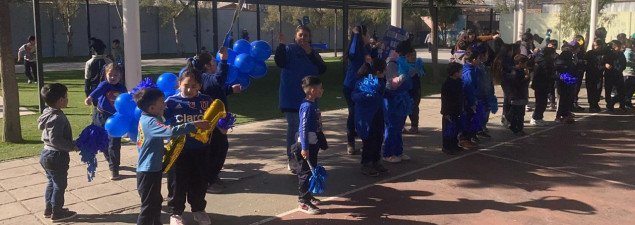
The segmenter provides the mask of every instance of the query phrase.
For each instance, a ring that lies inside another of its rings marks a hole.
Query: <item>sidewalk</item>
[[[84,70],[85,66],[85,62],[69,62],[65,63],[44,63],[43,68],[45,72],[61,71]],[[142,66],[160,66],[181,65],[185,65],[185,58],[173,58],[169,59],[150,59],[142,60]],[[449,62],[446,60],[450,58],[450,53],[448,49],[439,49],[439,63],[446,64]],[[423,58],[426,63],[431,63],[430,55],[427,51],[427,49],[416,49],[418,57]],[[16,74],[20,74],[24,73],[24,64],[15,64],[15,70]],[[319,54],[323,57],[334,57],[334,52],[326,52]],[[342,52],[338,52],[338,56],[342,58]],[[273,56],[268,60],[273,60]]]
[[[635,180],[631,174],[635,166],[635,135],[632,131],[635,121],[632,114],[616,115],[597,115],[578,113],[578,117],[587,117],[572,125],[557,125],[549,127],[534,127],[528,124],[531,113],[525,115],[527,137],[519,137],[497,125],[501,114],[492,115],[489,126],[494,139],[484,141],[482,151],[469,151],[457,156],[448,156],[440,152],[440,95],[424,96],[420,105],[420,135],[404,135],[405,151],[413,161],[387,166],[391,172],[378,178],[364,177],[359,171],[359,156],[345,155],[345,126],[346,110],[323,111],[324,125],[330,148],[320,153],[320,162],[329,171],[328,188],[320,198],[326,200],[323,208],[330,213],[309,218],[297,212],[297,178],[286,170],[285,140],[286,122],[282,119],[257,122],[237,126],[230,134],[230,150],[221,176],[228,186],[224,194],[207,194],[207,210],[214,224],[316,224],[429,224],[433,223],[450,224],[570,224],[576,221],[595,221],[590,223],[624,224],[635,220]],[[100,155],[97,176],[90,184],[86,178],[86,166],[81,163],[78,153],[72,153],[65,207],[78,212],[79,216],[68,222],[74,224],[134,224],[139,211],[139,197],[136,190],[135,168],[137,153],[135,146],[127,145],[121,149],[122,180],[110,181],[107,163]],[[36,157],[0,163],[0,224],[50,224],[50,220],[43,218],[44,203],[43,195],[46,179]],[[565,201],[532,201],[540,198],[574,200],[574,206]],[[188,224],[195,224],[187,207],[184,217]],[[553,120],[555,112],[549,111],[545,114],[545,120]],[[161,217],[164,224],[169,224],[168,214],[164,212]],[[162,190],[164,199],[168,193],[164,186]],[[512,212],[522,211],[521,217]]]
[[[35,114],[35,112],[27,110],[25,107],[19,107],[20,116],[26,115],[30,115]],[[2,113],[4,109],[3,104],[3,98],[4,97],[0,96],[0,118],[3,118],[4,114]]]

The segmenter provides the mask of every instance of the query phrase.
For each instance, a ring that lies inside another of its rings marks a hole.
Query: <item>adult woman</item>
[[[300,105],[305,96],[305,94],[301,87],[301,81],[303,77],[310,75],[318,75],[323,74],[326,70],[326,65],[318,53],[313,50],[310,45],[311,41],[311,30],[305,26],[298,26],[295,31],[295,35],[294,42],[286,46],[283,34],[278,35],[280,43],[276,50],[274,59],[277,66],[282,69],[279,90],[279,107],[285,115],[287,122],[287,143],[288,169],[295,174],[296,166],[296,162],[291,151],[291,145],[296,142],[295,137],[295,133],[297,133],[299,124],[299,118],[298,114]]]
[[[354,84],[357,73],[364,63],[366,62],[370,63],[377,55],[377,51],[375,51],[370,46],[370,35],[366,26],[364,25],[358,25],[352,30],[353,32],[351,40],[344,54],[344,60],[347,60],[347,65],[346,76],[343,85],[343,93],[348,106],[347,131],[347,153],[352,155],[360,152],[355,147],[355,138],[356,134],[354,120],[355,111],[354,111],[355,107],[351,97],[352,92],[355,88]]]

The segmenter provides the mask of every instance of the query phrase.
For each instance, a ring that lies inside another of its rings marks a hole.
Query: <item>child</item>
[[[557,112],[555,122],[565,122],[570,123],[575,121],[571,113],[571,107],[573,104],[574,98],[573,94],[574,94],[575,89],[566,83],[561,79],[560,75],[566,73],[572,74],[575,69],[572,61],[573,57],[572,53],[568,47],[563,47],[563,51],[557,58],[555,62],[556,68],[556,73],[553,78],[556,80],[557,90],[559,96]]]
[[[471,127],[471,121],[476,113],[477,105],[477,97],[479,88],[478,88],[480,73],[478,66],[480,62],[478,50],[472,49],[468,49],[465,53],[464,58],[466,62],[463,66],[462,76],[465,104],[466,126],[462,129],[459,145],[464,148],[474,149],[479,146],[471,140],[475,137],[476,132],[480,130],[480,127]]]
[[[589,108],[589,112],[594,113],[600,112],[601,110],[599,103],[601,96],[603,81],[604,68],[605,68],[603,61],[604,49],[604,43],[601,39],[596,39],[592,44],[592,50],[588,52],[585,56],[586,66],[585,68],[586,72],[586,80],[585,78]]]
[[[479,131],[475,135],[491,139],[491,135],[488,134],[487,124],[489,120],[490,112],[497,113],[498,108],[490,66],[485,63],[489,61],[489,48],[486,43],[481,43],[476,48],[479,52],[479,60],[480,62],[478,66],[480,73],[478,88],[479,88],[478,93],[477,99],[478,103],[482,105],[481,107],[483,111],[482,116],[482,123]],[[479,139],[475,136],[475,140],[479,141],[477,140]]]
[[[361,169],[362,173],[368,176],[379,176],[379,172],[387,172],[388,170],[381,165],[380,158],[384,128],[383,95],[385,90],[386,80],[384,76],[386,69],[386,61],[379,59],[373,59],[372,66],[365,64],[359,69],[355,84],[355,88],[351,96],[355,106],[354,122],[359,136],[363,143],[362,156],[361,162],[362,166]],[[379,87],[372,93],[363,92],[360,85],[368,74],[373,74],[373,77],[377,78]]]
[[[412,47],[410,47],[411,51],[405,55],[405,61],[410,70],[406,74],[410,75],[412,86],[412,88],[407,92],[413,101],[412,108],[412,112],[408,115],[409,119],[410,117],[411,125],[410,129],[403,129],[403,133],[412,134],[418,134],[419,114],[419,105],[421,101],[422,94],[421,85],[421,79],[425,74],[423,66],[423,62],[421,58],[417,58],[416,53]]]
[[[443,146],[442,151],[449,155],[453,155],[464,149],[458,146],[458,140],[457,136],[459,131],[459,117],[463,112],[463,105],[464,101],[463,92],[463,84],[461,79],[462,73],[463,65],[453,62],[448,65],[448,74],[449,76],[444,83],[441,90],[441,97],[442,101],[441,112],[443,116],[442,121],[442,130]],[[451,123],[455,123],[454,126],[450,126]]]
[[[93,52],[94,54],[91,59],[88,60],[85,65],[85,93],[87,97],[96,89],[102,80],[102,69],[109,64],[113,62],[106,58],[104,54],[105,47],[100,44],[94,44],[90,46],[94,50]],[[98,103],[98,99],[95,98],[93,104],[95,107]]]
[[[18,55],[17,62],[19,62],[23,57],[24,61],[25,74],[28,80],[28,84],[34,83],[32,81],[38,82],[37,60],[35,36],[31,35],[28,38],[28,42],[20,47],[18,51]],[[30,75],[32,71],[35,76]],[[21,55],[24,53],[24,56]]]
[[[221,60],[220,64],[217,66],[211,55],[207,53],[203,53],[195,57],[196,59],[196,66],[193,59],[188,60],[187,67],[198,70],[202,72],[202,86],[201,93],[208,95],[213,99],[219,99],[224,103],[226,111],[228,108],[227,96],[234,93],[240,93],[242,88],[240,84],[229,85],[225,85],[229,68],[227,61],[228,55],[227,48],[223,46],[220,50]],[[227,154],[229,145],[226,131],[215,127],[210,141],[209,162],[209,179],[207,193],[221,193],[224,188],[221,180],[218,176],[224,164]]]
[[[137,224],[144,225],[149,225],[160,224],[161,204],[163,200],[161,193],[162,165],[162,159],[164,151],[164,139],[174,136],[183,135],[195,131],[195,127],[206,129],[210,129],[210,123],[204,120],[200,120],[193,122],[184,123],[173,127],[165,125],[163,117],[165,106],[163,92],[155,88],[143,89],[135,93],[134,98],[137,105],[143,112],[140,119],[139,126],[139,134],[137,142],[137,148],[139,152],[139,156],[137,164],[137,186],[141,201],[141,210],[137,220]]]
[[[604,74],[605,78],[605,95],[606,107],[609,112],[613,112],[615,103],[620,103],[620,107],[622,110],[626,110],[626,105],[624,89],[624,81],[623,72],[626,67],[626,58],[623,52],[620,51],[621,47],[621,43],[617,40],[611,41],[611,49],[606,53],[604,57],[605,69],[606,69]],[[616,95],[612,98],[612,92],[615,87],[616,91]]]
[[[296,158],[298,162],[298,166],[299,172],[297,170],[299,195],[300,211],[310,214],[321,214],[320,209],[315,205],[321,202],[314,197],[309,190],[309,179],[312,174],[310,167],[317,167],[319,148],[317,134],[321,129],[320,120],[321,115],[316,100],[322,96],[323,92],[322,83],[320,79],[314,76],[307,76],[302,79],[302,87],[306,96],[300,107],[299,116],[299,121],[298,136],[300,148],[300,153],[296,152]]]
[[[119,66],[115,63],[111,63],[106,66],[105,75],[106,80],[99,83],[96,89],[91,92],[85,100],[85,105],[91,105],[95,102],[97,102],[95,113],[93,115],[93,124],[94,124],[103,128],[107,119],[116,112],[114,105],[115,100],[119,94],[127,92],[127,90],[125,86],[119,82],[121,70]],[[120,155],[121,145],[121,137],[109,137],[110,140],[108,149],[102,152],[108,162],[111,173],[111,180],[115,180],[119,178]]]
[[[548,94],[554,82],[553,78],[555,74],[554,62],[556,55],[555,49],[546,46],[540,54],[537,54],[535,60],[536,66],[533,72],[533,79],[530,87],[534,90],[535,102],[536,107],[531,119],[530,124],[538,126],[544,126],[549,125],[543,120],[544,116],[544,111],[546,110],[548,98]]]
[[[507,112],[506,117],[509,121],[511,131],[518,135],[524,135],[523,126],[524,122],[525,108],[528,102],[528,94],[529,76],[527,64],[530,59],[524,55],[517,55],[514,57],[515,67],[510,73],[506,73],[504,78],[506,86],[505,89],[508,94],[508,97],[510,101],[510,110]]]
[[[208,177],[207,165],[208,161],[206,157],[210,147],[208,143],[203,143],[188,135],[186,138],[183,149],[175,163],[173,168],[168,174],[168,205],[171,209],[172,213],[170,220],[172,224],[182,224],[183,220],[181,216],[185,208],[186,199],[190,204],[194,220],[201,224],[211,224],[210,216],[205,212],[206,203],[205,199]],[[195,121],[203,117],[205,112],[212,102],[212,98],[198,92],[201,88],[202,80],[201,75],[199,71],[190,69],[183,72],[179,78],[179,83],[180,93],[167,98],[166,103],[166,109],[164,114],[170,124],[179,125],[183,123]]]
[[[416,76],[417,71],[410,69],[409,63],[406,55],[413,63],[416,59],[416,54],[409,41],[403,41],[398,44],[395,51],[400,55],[397,59],[390,59],[386,70],[386,79],[388,83],[384,95],[384,118],[385,126],[384,143],[383,160],[392,163],[396,163],[410,159],[410,157],[403,153],[402,129],[404,129],[406,117],[410,114],[413,103],[412,98],[408,95],[408,91],[412,88],[412,81],[411,77]]]
[[[626,48],[624,52],[626,64],[625,69],[623,72],[624,77],[625,89],[625,107],[634,110],[635,108],[632,102],[633,95],[635,92],[635,62],[634,53],[632,50],[633,41],[629,40],[624,40]]]
[[[41,137],[44,145],[40,159],[40,163],[44,169],[48,180],[45,195],[45,205],[44,218],[51,218],[53,222],[63,221],[72,218],[76,216],[76,212],[70,211],[64,208],[64,195],[67,184],[67,178],[70,160],[69,156],[69,152],[78,150],[73,140],[72,130],[69,122],[65,114],[61,109],[67,107],[68,103],[67,87],[60,83],[45,84],[41,91],[41,96],[49,107],[44,110],[42,114],[38,119],[38,125],[42,133]]]
[[[113,62],[119,64],[123,64],[124,62],[123,60],[124,52],[120,45],[120,41],[117,39],[116,39],[112,41],[111,49],[111,53],[113,60]]]

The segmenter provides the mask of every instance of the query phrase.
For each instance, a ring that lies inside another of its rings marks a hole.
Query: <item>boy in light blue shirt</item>
[[[138,126],[139,132],[137,142],[137,146],[139,153],[139,157],[137,165],[137,186],[141,201],[141,210],[136,224],[160,224],[161,204],[164,198],[161,196],[162,162],[163,154],[165,150],[164,145],[164,139],[174,136],[183,135],[195,131],[195,128],[210,129],[211,125],[208,121],[200,120],[175,126],[171,126],[165,125],[163,116],[165,108],[164,96],[163,92],[155,88],[147,88],[135,93],[134,98],[137,105],[143,112]]]

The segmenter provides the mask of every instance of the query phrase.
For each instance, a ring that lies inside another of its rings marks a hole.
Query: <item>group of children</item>
[[[170,224],[183,224],[182,216],[186,201],[190,203],[195,221],[201,224],[212,224],[206,211],[205,190],[217,193],[223,187],[218,176],[228,150],[227,131],[219,127],[212,128],[208,121],[202,120],[203,115],[214,99],[220,99],[227,107],[227,95],[241,92],[240,85],[224,86],[228,71],[227,49],[223,47],[220,52],[221,60],[218,65],[207,52],[188,60],[187,69],[179,76],[178,95],[164,96],[163,92],[155,88],[144,89],[133,94],[136,104],[143,112],[139,123],[137,144],[139,155],[137,166],[137,187],[142,202],[137,224],[160,224],[162,164],[164,149],[164,139],[192,132],[196,129],[214,129],[211,141],[206,144],[187,135],[183,151],[168,175],[168,205],[171,210]],[[523,135],[525,109],[528,103],[530,82],[536,97],[536,106],[531,123],[544,126],[543,113],[547,107],[550,89],[555,86],[559,94],[557,121],[572,122],[574,117],[572,112],[581,79],[578,54],[583,45],[579,40],[563,46],[561,54],[557,54],[553,44],[537,51],[517,51],[514,45],[502,46],[494,60],[490,57],[493,52],[482,43],[473,45],[460,54],[464,64],[453,62],[448,65],[448,77],[442,87],[442,115],[443,153],[454,154],[466,148],[477,148],[478,136],[489,137],[486,126],[489,113],[497,113],[498,103],[494,94],[493,73],[498,67],[502,73],[500,78],[504,94],[503,115],[513,133]],[[395,163],[410,159],[403,151],[402,132],[416,132],[418,118],[412,118],[412,113],[418,111],[418,103],[411,95],[421,95],[418,78],[423,75],[423,65],[417,62],[415,49],[406,41],[399,44],[387,61],[376,58],[365,59],[350,82],[354,132],[363,142],[361,164],[362,174],[376,176],[388,171],[379,161]],[[73,141],[70,125],[62,110],[68,105],[67,89],[63,84],[46,84],[40,93],[48,107],[38,120],[44,146],[40,160],[49,181],[45,193],[45,217],[60,221],[74,217],[76,213],[63,207],[69,164],[69,152],[78,150]],[[632,42],[627,40],[623,46],[614,40],[611,49],[603,48],[603,42],[597,40],[593,42],[594,50],[588,53],[585,62],[591,111],[597,109],[603,78],[605,82],[607,108],[611,110],[618,101],[623,109],[634,107],[629,102],[634,90]],[[309,180],[311,169],[317,166],[319,149],[327,149],[326,139],[322,131],[321,115],[316,101],[323,95],[322,81],[314,75],[302,78],[302,86],[305,96],[299,110],[298,140],[294,152],[297,164],[300,211],[312,214],[320,213],[318,200],[309,191]],[[116,112],[114,101],[119,94],[127,92],[126,87],[120,83],[122,70],[116,63],[106,65],[104,75],[96,86],[87,82],[86,105],[94,105],[93,124],[103,126],[107,118]],[[120,138],[111,137],[108,149],[103,149],[113,179],[118,179],[121,142]],[[370,92],[363,87],[368,79],[376,81],[377,86]],[[368,33],[361,26],[358,31],[362,45]],[[409,114],[413,120],[413,128],[405,129],[405,120]],[[533,41],[526,39],[520,48]],[[614,98],[611,94],[614,88],[617,93]]]

